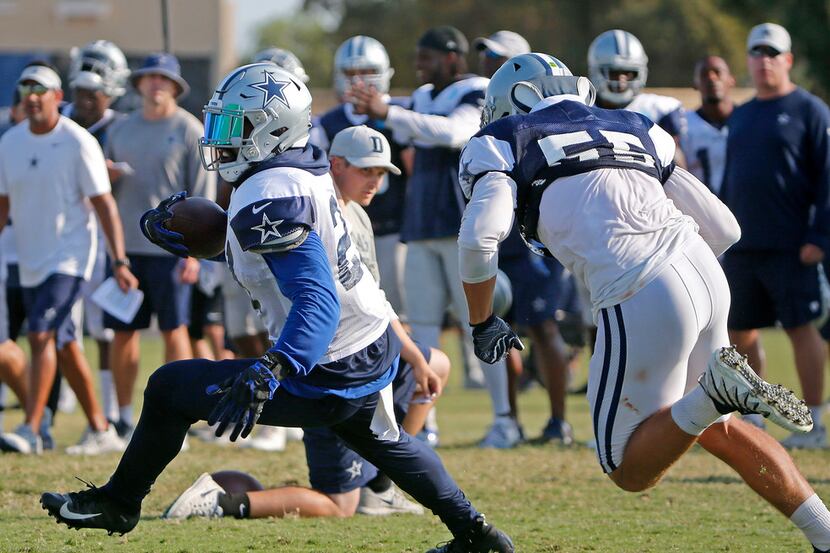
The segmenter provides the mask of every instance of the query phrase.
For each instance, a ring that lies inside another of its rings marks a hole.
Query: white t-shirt
[[[72,120],[62,116],[55,128],[47,134],[37,135],[30,132],[28,122],[24,121],[5,133],[0,140],[0,195],[9,196],[11,218],[14,222],[21,283],[25,287],[35,287],[52,274],[57,273],[89,279],[97,250],[97,224],[88,199],[111,191],[103,152],[95,138]]]

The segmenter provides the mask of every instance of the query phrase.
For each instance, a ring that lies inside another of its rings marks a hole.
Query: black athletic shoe
[[[514,545],[508,536],[485,521],[484,515],[480,515],[471,527],[462,536],[457,536],[449,542],[428,551],[427,553],[514,553]]]
[[[77,529],[84,528],[104,529],[111,535],[116,532],[122,535],[132,530],[139,521],[140,509],[133,512],[129,511],[109,498],[100,488],[85,482],[89,488],[78,492],[71,492],[67,494],[53,493],[43,493],[41,497],[41,506],[59,523],[65,523],[68,527]]]
[[[816,547],[814,545],[814,553],[830,553],[830,550],[820,550]]]

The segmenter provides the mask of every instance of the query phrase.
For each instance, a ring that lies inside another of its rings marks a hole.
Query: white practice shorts
[[[588,398],[591,411],[599,461],[605,473],[613,472],[621,464],[626,445],[631,435],[644,420],[660,409],[672,405],[696,385],[698,377],[704,372],[714,350],[729,345],[726,323],[730,304],[728,284],[715,256],[702,239],[696,235],[684,247],[682,253],[653,280],[630,298],[619,304],[600,311],[597,322],[598,329],[595,350],[590,363]]]
[[[240,284],[234,280],[226,264],[223,268],[225,275],[222,285],[225,325],[228,336],[232,339],[247,336],[254,336],[267,331],[264,324],[253,308],[250,297]]]

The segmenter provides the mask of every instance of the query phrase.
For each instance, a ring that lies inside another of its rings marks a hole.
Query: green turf
[[[582,446],[569,448],[524,446],[511,451],[481,451],[472,446],[483,433],[489,418],[489,401],[484,391],[464,391],[457,385],[457,376],[440,403],[441,455],[453,475],[477,507],[514,538],[519,552],[810,552],[802,536],[789,522],[745,487],[730,470],[697,448],[678,463],[658,487],[646,493],[629,494],[618,490],[602,474],[592,450]],[[191,439],[191,450],[179,456],[162,475],[144,504],[143,519],[134,531],[123,537],[108,537],[104,532],[69,530],[54,523],[39,507],[38,498],[43,490],[66,491],[82,488],[75,475],[102,485],[117,463],[118,455],[76,459],[61,453],[48,453],[39,458],[4,455],[0,458],[0,552],[84,551],[153,551],[201,553],[235,551],[333,552],[419,552],[449,537],[444,527],[435,516],[357,517],[346,520],[295,519],[244,521],[225,519],[169,523],[158,519],[164,508],[203,471],[233,468],[254,473],[265,485],[308,484],[302,444],[290,443],[285,453],[272,454],[207,445]],[[797,386],[788,346],[780,333],[765,334],[771,379]],[[830,452],[796,452],[797,462],[820,494],[830,499]],[[545,422],[545,396],[538,387],[520,396],[522,420],[530,437],[537,434]],[[578,441],[585,442],[592,436],[586,399],[571,396],[568,406]],[[56,432],[60,450],[77,439],[84,424],[81,414],[60,415]],[[159,341],[144,339],[142,379],[160,362]],[[20,413],[11,413],[4,422],[7,430],[20,421]],[[784,434],[773,428],[776,438]]]

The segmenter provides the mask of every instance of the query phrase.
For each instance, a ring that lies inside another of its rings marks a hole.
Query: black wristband
[[[126,258],[117,259],[112,262],[112,268],[115,269],[120,268],[118,267],[124,266],[128,268],[131,268],[131,264],[129,258],[124,257]]]

